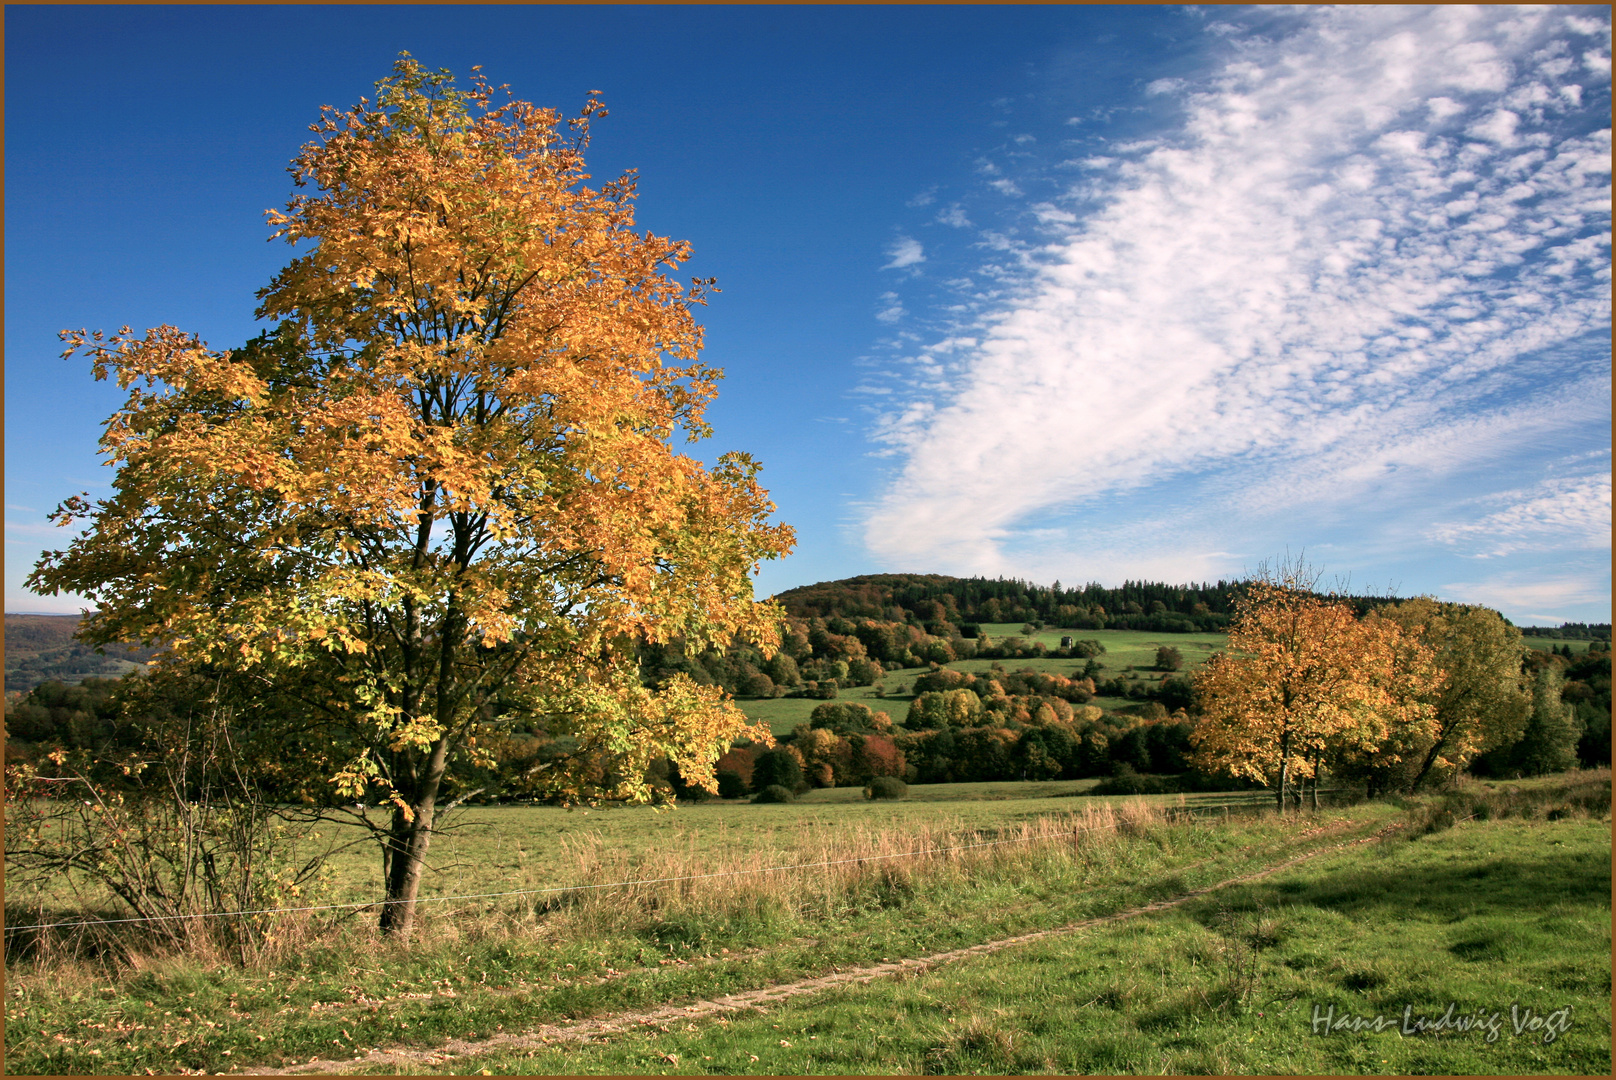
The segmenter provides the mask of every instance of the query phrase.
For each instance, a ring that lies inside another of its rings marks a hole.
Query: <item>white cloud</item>
[[[1544,623],[1576,621],[1564,615],[1543,615],[1538,613],[1558,610],[1564,612],[1609,597],[1608,590],[1601,590],[1586,576],[1555,575],[1547,577],[1537,576],[1506,575],[1497,578],[1447,583],[1441,587],[1441,598],[1482,604],[1496,608],[1512,619],[1540,620]]]
[[[1514,113],[1503,109],[1494,112],[1490,116],[1466,129],[1467,134],[1493,142],[1505,147],[1513,147],[1517,141],[1515,133],[1520,117]]]
[[[1444,497],[1432,478],[1473,474],[1491,447],[1516,447],[1522,432],[1608,427],[1606,363],[1586,363],[1609,324],[1609,134],[1529,58],[1562,31],[1564,19],[1548,8],[1301,8],[1275,18],[1287,32],[1229,42],[1236,58],[1203,82],[1181,86],[1184,126],[1109,147],[1109,169],[1090,169],[1068,196],[1030,209],[1053,239],[1037,249],[999,233],[982,236],[992,260],[977,271],[972,314],[948,333],[980,339],[967,353],[920,348],[908,361],[916,378],[881,417],[876,438],[901,464],[867,520],[866,544],[888,564],[977,573],[1025,572],[1047,555],[1134,568],[1174,551],[1241,552],[1255,522],[1283,523],[1304,505],[1321,515],[1377,517],[1383,538],[1398,531],[1388,509]],[[1586,532],[1592,511],[1563,522],[1530,499],[1486,528],[1515,529],[1526,546],[1558,526]],[[1423,519],[1427,546],[1477,538],[1489,517],[1510,512],[1492,502],[1477,521]],[[1058,519],[1105,509],[1140,527],[1055,529]],[[1534,360],[1577,341],[1583,362]],[[1462,112],[1476,119],[1460,138],[1449,120]],[[1582,379],[1584,396],[1567,403],[1564,383]],[[1152,496],[1152,513],[1129,504],[1136,492]]]
[[[1446,96],[1437,96],[1429,99],[1426,104],[1433,120],[1439,121],[1464,111],[1464,105]]]
[[[882,269],[901,269],[913,266],[925,261],[923,247],[917,240],[907,237],[901,237],[886,250],[892,261],[882,266]]]
[[[1611,477],[1607,475],[1545,480],[1531,489],[1502,492],[1485,500],[1503,507],[1477,520],[1439,524],[1433,531],[1433,538],[1481,557],[1498,557],[1524,550],[1609,550],[1611,542]]]
[[[893,291],[882,294],[881,299],[883,306],[876,314],[876,318],[882,322],[893,323],[900,321],[907,313],[900,301],[898,294]]]
[[[959,203],[953,203],[944,211],[938,212],[936,219],[939,223],[958,228],[968,228],[972,224]]]

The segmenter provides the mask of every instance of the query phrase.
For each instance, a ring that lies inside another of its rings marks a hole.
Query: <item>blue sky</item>
[[[1607,8],[704,7],[62,7],[6,8],[6,610],[77,611],[72,598],[34,598],[20,584],[41,549],[66,541],[43,517],[64,496],[109,491],[95,439],[122,397],[58,354],[57,330],[174,324],[225,348],[255,334],[253,295],[292,254],[267,240],[263,214],[291,193],[286,169],[323,105],[352,106],[404,51],[464,76],[474,63],[521,98],[572,113],[598,88],[612,114],[596,126],[589,164],[598,178],[640,170],[639,225],[694,244],[688,275],[716,276],[723,291],[703,313],[710,361],[728,370],[702,456],[747,449],[799,539],[797,553],[762,570],[760,593],[876,570],[1001,575],[1051,582],[1219,579],[1295,551],[1355,588],[1490,604],[1520,624],[1610,620],[1609,19]]]

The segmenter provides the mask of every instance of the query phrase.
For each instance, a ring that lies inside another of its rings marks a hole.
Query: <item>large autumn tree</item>
[[[1267,783],[1274,788],[1279,809],[1283,811],[1288,788],[1299,779],[1314,778],[1331,759],[1359,754],[1394,755],[1403,743],[1428,745],[1433,722],[1426,698],[1435,675],[1430,650],[1390,620],[1360,620],[1347,602],[1312,591],[1318,576],[1302,566],[1290,565],[1262,573],[1244,589],[1229,630],[1229,651],[1214,657],[1198,673],[1195,692],[1203,715],[1191,736],[1199,767]]]
[[[594,96],[576,119],[497,95],[479,75],[467,91],[404,55],[370,101],[343,113],[328,107],[291,170],[298,192],[271,224],[301,252],[259,295],[258,317],[276,327],[244,348],[219,351],[167,325],[142,335],[66,332],[67,354],[88,353],[97,378],[115,378],[130,396],[106,426],[101,449],[116,471],[110,499],[69,498],[54,520],[89,524],[67,550],[45,554],[29,581],[38,592],[80,592],[96,605],[80,629],[87,641],[162,644],[162,661],[263,699],[260,723],[279,716],[345,799],[380,795],[386,804],[383,929],[407,939],[445,775],[490,728],[515,717],[570,737],[575,749],[536,780],[561,796],[647,799],[646,763],[667,755],[687,783],[712,785],[712,762],[748,724],[719,691],[677,676],[650,690],[639,681],[636,645],[677,639],[696,652],[742,639],[773,652],[778,609],[753,602],[750,574],[793,544],[744,454],[724,454],[710,469],[672,444],[710,434],[702,418],[721,373],[698,362],[703,334],[692,313],[712,282],[683,287],[666,274],[688,258],[689,245],[635,231],[633,174],[590,188],[583,160],[591,120],[606,114]]]

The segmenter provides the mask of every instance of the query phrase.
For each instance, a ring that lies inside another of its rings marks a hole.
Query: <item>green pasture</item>
[[[1588,652],[1591,642],[1586,640],[1564,640],[1545,638],[1533,636],[1523,636],[1521,641],[1529,647],[1539,651],[1548,652],[1561,646],[1569,646],[1574,656],[1582,656]]]
[[[468,1071],[591,1074],[664,1072],[729,1074],[1353,1074],[1611,1074],[1610,837],[1607,822],[1494,820],[1330,854],[1258,882],[1223,889],[1167,912],[955,963],[908,979],[885,979],[687,1031],[648,1031],[596,1045],[557,1048],[522,1057],[491,1054],[455,1063]],[[1405,1036],[1398,1028],[1445,1017],[1480,1019],[1485,1026]],[[1331,1019],[1388,1017],[1380,1030],[1327,1030]]]
[[[1021,634],[1021,623],[982,624],[981,630],[998,643],[1014,635],[1039,642],[1052,650],[1058,648],[1062,637],[1096,640],[1105,646],[1106,652],[1098,658],[1108,672],[1118,672],[1131,666],[1137,669],[1153,669],[1157,647],[1169,646],[1178,648],[1185,658],[1185,671],[1200,665],[1215,652],[1227,647],[1226,634],[1213,632],[1186,634],[1128,630],[1082,630],[1047,628],[1028,635]],[[1005,660],[1005,666],[1014,667],[1019,663]],[[1076,661],[1079,669],[1085,661]]]
[[[1144,682],[1158,682],[1168,674],[1154,670],[1157,648],[1163,645],[1178,648],[1184,659],[1183,671],[1192,671],[1227,645],[1226,635],[1214,633],[1171,634],[1126,630],[1042,630],[1030,635],[1020,635],[1021,624],[983,624],[982,630],[998,643],[1013,635],[1044,643],[1051,650],[1058,648],[1062,637],[1099,640],[1107,651],[1096,659],[1103,667],[1103,676],[1119,675],[1132,668]],[[882,681],[886,696],[878,698],[873,687],[843,687],[835,701],[859,701],[875,711],[885,711],[900,725],[907,715],[914,679],[929,668],[910,668],[888,671]],[[774,735],[783,736],[810,718],[812,710],[823,701],[804,698],[736,699],[735,703],[749,718],[767,724]],[[1026,668],[1071,677],[1080,676],[1087,662],[1083,659],[1044,658],[1022,660],[964,659],[946,666],[977,674],[990,671],[996,663],[1011,671]],[[1122,698],[1098,697],[1093,703],[1106,710],[1120,709],[1138,703]]]
[[[789,734],[797,725],[808,722],[814,708],[827,702],[818,699],[784,697],[756,699],[735,698],[734,702],[751,720],[765,722],[776,737]],[[907,715],[912,696],[877,698],[872,687],[846,687],[839,691],[836,702],[856,701],[868,706],[874,711],[887,711],[896,724],[901,724]],[[896,686],[898,681],[912,682],[912,677],[925,669],[909,669],[911,673],[906,680],[901,674],[888,674],[883,681],[888,690]]]
[[[1320,857],[1267,879],[1220,889],[1167,911],[948,965],[901,981],[879,981],[690,1025],[652,1027],[598,1044],[462,1059],[420,1071],[520,1073],[1426,1072],[1609,1073],[1609,771],[1469,787],[1454,797],[1361,805],[1281,818],[1271,813],[1166,821],[1135,815],[1077,840],[1072,831],[1101,800],[1068,795],[1062,786],[952,785],[894,805],[812,801],[788,806],[705,805],[657,815],[642,811],[471,810],[495,827],[443,840],[461,865],[434,885],[465,893],[511,872],[518,840],[531,861],[551,850],[560,871],[587,869],[599,883],[633,866],[634,850],[656,869],[762,868],[779,856],[836,849],[862,857],[824,868],[528,898],[423,905],[417,939],[406,949],[375,937],[374,914],[290,924],[287,948],[243,966],[218,953],[111,952],[63,958],[7,957],[7,1068],[14,1073],[217,1072],[359,1056],[372,1047],[440,1048],[447,1041],[759,988],[858,966],[988,942],[1175,897],[1313,851]],[[1449,1000],[1466,1009],[1517,1002],[1540,1010],[1570,1005],[1573,1023],[1551,1047],[1507,1034],[1494,1045],[1459,1036],[1403,1040],[1383,1034],[1312,1038],[1306,1024],[1312,1003],[1358,1012],[1443,1009]],[[970,842],[973,835],[1009,837],[1009,845],[916,856],[919,845]]]
[[[871,802],[858,787],[813,789],[791,804],[752,804],[745,800],[711,800],[663,809],[641,806],[566,809],[552,806],[495,806],[462,808],[448,818],[446,833],[433,840],[421,897],[565,887],[588,879],[591,857],[610,852],[612,861],[637,878],[643,869],[664,864],[672,854],[701,873],[745,850],[758,866],[794,864],[812,856],[830,837],[854,831],[898,833],[931,830],[998,832],[1050,813],[1068,813],[1087,805],[1140,803],[1209,813],[1223,806],[1268,808],[1273,798],[1266,792],[1222,792],[1126,797],[1083,796],[1099,779],[911,785],[907,799]],[[328,902],[356,903],[374,900],[380,892],[380,855],[372,844],[352,846],[332,859]],[[335,822],[321,828],[323,842],[359,838],[358,830]]]

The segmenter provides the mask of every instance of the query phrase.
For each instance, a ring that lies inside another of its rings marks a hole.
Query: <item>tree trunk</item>
[[[1285,811],[1285,804],[1289,774],[1289,733],[1287,732],[1281,737],[1279,779],[1277,798],[1277,806],[1279,814],[1283,815]]]
[[[379,927],[384,934],[407,944],[413,928],[415,906],[426,855],[429,849],[438,793],[447,762],[449,738],[445,733],[435,742],[425,778],[412,804],[413,820],[407,819],[402,809],[395,807],[388,843],[390,850],[384,861],[386,876],[386,895]]]

